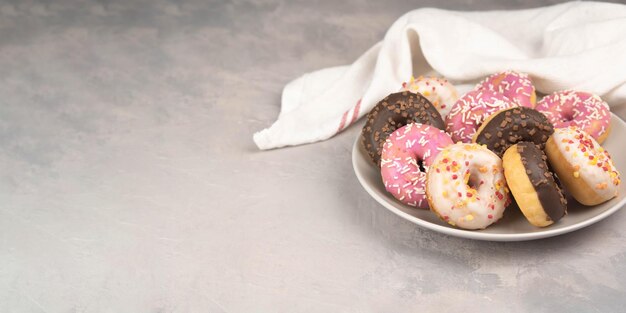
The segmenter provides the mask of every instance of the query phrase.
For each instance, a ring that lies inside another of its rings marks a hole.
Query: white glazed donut
[[[566,128],[557,128],[546,144],[546,154],[551,165],[568,192],[579,202],[585,205],[596,205],[618,196],[620,182],[620,175],[614,165],[608,152],[601,147],[594,138],[574,125]]]
[[[447,80],[443,78],[431,77],[425,77],[421,76],[416,79],[413,76],[409,81],[402,84],[402,91],[409,91],[413,93],[420,93],[431,102],[438,111],[444,120],[452,108],[452,107],[458,99],[458,94],[456,88]]]
[[[482,146],[477,144],[457,143],[448,147],[441,151],[429,169],[427,177],[426,192],[430,207],[441,219],[453,226],[465,229],[483,229],[500,219],[506,207],[509,203],[508,190],[506,183],[501,159],[493,152]]]

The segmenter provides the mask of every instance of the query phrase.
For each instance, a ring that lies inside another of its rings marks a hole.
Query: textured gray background
[[[418,7],[434,6],[464,10],[532,7],[557,1],[406,1],[275,1],[191,2],[4,2],[0,4],[0,312],[381,312],[461,310],[488,312],[623,311],[626,297],[626,212],[622,211],[603,222],[571,234],[536,242],[496,243],[462,240],[423,230],[383,209],[360,187],[352,170],[349,154],[360,123],[327,142],[266,152],[256,151],[250,135],[271,124],[278,114],[281,86],[306,71],[349,63],[382,37],[387,27],[404,12]]]

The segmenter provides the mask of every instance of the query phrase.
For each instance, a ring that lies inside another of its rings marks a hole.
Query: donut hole
[[[410,123],[412,122],[406,119],[408,118],[398,115],[391,120],[393,120],[392,125],[395,126],[396,129],[398,129],[405,126]]]
[[[563,120],[567,122],[569,122],[573,120],[574,119],[574,115],[573,112],[563,112],[562,115]]]
[[[426,167],[424,165],[424,161],[421,159],[417,159],[417,163],[416,161],[418,167],[421,172],[426,172]]]
[[[480,172],[480,171],[479,167],[475,166],[471,166],[470,169],[469,176],[467,180],[466,184],[469,189],[477,190],[480,194],[480,190],[483,188],[485,184],[484,179],[484,174]]]
[[[472,171],[471,170],[468,180],[467,185],[469,188],[477,190],[478,189],[480,185],[480,181],[481,181],[478,175]]]

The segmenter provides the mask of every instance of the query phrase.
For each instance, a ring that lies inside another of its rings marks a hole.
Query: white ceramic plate
[[[568,198],[568,214],[558,222],[545,228],[539,228],[529,224],[515,204],[507,208],[502,219],[484,230],[472,231],[455,228],[443,222],[430,211],[412,208],[397,201],[391,194],[387,193],[382,182],[379,169],[372,164],[360,143],[360,139],[358,136],[353,148],[352,159],[355,173],[363,187],[372,197],[386,208],[403,218],[423,227],[449,235],[472,239],[494,241],[517,241],[530,240],[550,237],[574,231],[598,222],[619,210],[626,202],[626,183],[621,184],[619,196],[605,203],[591,207],[586,207],[578,203],[573,198]],[[616,116],[612,114],[612,132],[602,146],[610,152],[616,166],[621,173],[626,174],[626,147],[623,143],[623,139],[626,135],[626,123]]]

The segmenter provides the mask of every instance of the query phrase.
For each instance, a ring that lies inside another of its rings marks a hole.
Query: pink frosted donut
[[[502,94],[487,90],[475,90],[467,93],[456,102],[446,119],[446,128],[455,142],[459,142],[470,143],[476,131],[490,115],[501,110],[517,106]]]
[[[571,126],[576,126],[583,130],[594,138],[598,143],[602,143],[608,135],[610,130],[610,122],[611,116],[608,104],[598,96],[590,93],[570,90],[559,91],[545,97],[537,103],[536,109],[545,115],[555,128],[565,128]]]
[[[447,79],[434,77],[425,77],[421,76],[416,79],[411,77],[410,81],[402,84],[402,90],[421,94],[431,102],[444,119],[450,111],[453,105],[458,99],[458,94],[456,88]]]
[[[512,101],[521,106],[533,108],[536,102],[536,96],[535,89],[528,75],[523,73],[519,73],[514,71],[506,71],[490,75],[475,87],[476,90],[484,89],[501,93]]]
[[[448,134],[441,130],[427,124],[411,123],[394,131],[386,140],[382,150],[381,159],[381,174],[386,190],[403,203],[415,207],[425,209],[429,208],[425,193],[425,187],[426,175],[428,168],[439,152],[449,145],[453,144],[452,140]]]

